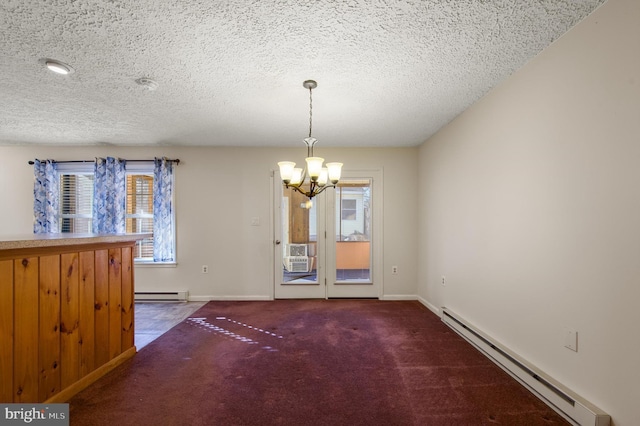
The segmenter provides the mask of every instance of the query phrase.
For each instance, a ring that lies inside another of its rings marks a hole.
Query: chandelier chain
[[[310,91],[309,97],[310,101],[309,116],[309,138],[311,138],[312,134],[312,89],[313,88],[309,87],[309,93]]]

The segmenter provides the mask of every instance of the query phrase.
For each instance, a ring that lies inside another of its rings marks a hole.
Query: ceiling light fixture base
[[[303,87],[310,90],[313,89],[315,89],[317,86],[317,82],[313,80],[307,80],[303,82]]]

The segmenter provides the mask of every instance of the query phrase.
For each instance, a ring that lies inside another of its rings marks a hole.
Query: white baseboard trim
[[[251,301],[269,301],[274,299],[270,296],[256,295],[240,296],[221,296],[208,295],[204,296],[190,296],[188,301]]]
[[[379,300],[388,301],[394,301],[413,300],[417,300],[417,296],[416,295],[406,294],[392,294],[390,295],[384,295],[379,298]]]
[[[417,300],[439,317],[441,318],[442,317],[442,313],[441,309],[432,304],[425,299],[419,296],[418,295]]]
[[[447,308],[441,308],[443,322],[462,337],[481,353],[487,357],[540,399],[572,424],[578,426],[610,426],[611,419],[609,415],[530,363],[520,356],[475,327],[464,319]]]
[[[232,295],[226,296],[208,295],[200,296],[189,295],[189,301],[196,301],[200,302],[213,301],[267,301],[274,300],[273,297],[265,295],[231,296]],[[413,294],[388,294],[380,297],[379,300],[390,301],[417,300],[435,314],[441,317],[441,310],[420,296]]]
[[[188,290],[174,290],[170,291],[136,291],[134,294],[134,298],[135,302],[160,302],[164,301],[173,302],[185,302],[189,300],[189,294]]]

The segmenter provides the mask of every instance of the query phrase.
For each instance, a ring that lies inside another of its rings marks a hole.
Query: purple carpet
[[[69,401],[71,425],[405,425],[547,425],[568,423],[441,322],[439,318],[416,301],[339,300],[280,300],[264,302],[210,302],[189,318],[144,348],[134,357]]]

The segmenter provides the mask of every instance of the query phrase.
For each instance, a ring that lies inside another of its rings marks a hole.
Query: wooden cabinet
[[[73,241],[69,245],[0,249],[0,403],[63,402],[119,364],[135,354],[134,337],[134,290],[133,251],[135,240],[102,243],[100,239],[86,239],[81,242]]]

